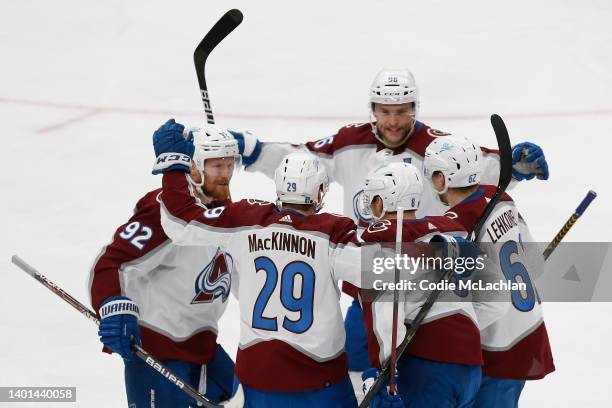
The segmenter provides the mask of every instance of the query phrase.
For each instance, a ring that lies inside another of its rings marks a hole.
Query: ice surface
[[[504,116],[514,143],[527,140],[542,144],[551,167],[550,181],[521,183],[512,193],[538,241],[551,239],[589,188],[600,195],[566,238],[575,241],[608,241],[611,227],[608,167],[612,133],[612,7],[608,1],[383,1],[235,2],[208,1],[1,1],[0,21],[1,61],[0,103],[2,138],[0,214],[4,237],[0,255],[0,365],[0,386],[35,385],[77,386],[79,408],[125,406],[121,360],[101,353],[94,325],[10,263],[10,255],[18,254],[84,303],[88,302],[86,283],[90,263],[118,225],[127,220],[137,199],[161,182],[149,173],[153,159],[150,135],[168,116],[197,126],[203,119],[192,59],[193,48],[229,5],[243,10],[245,21],[210,57],[207,75],[212,106],[220,125],[253,130],[263,139],[300,142],[330,135],[342,124],[367,120],[367,89],[375,73],[383,66],[411,67],[421,88],[421,119],[434,127],[467,135],[490,147],[496,142],[487,117],[494,112]],[[545,312],[557,370],[545,380],[527,384],[521,407],[609,406],[610,304],[546,304]],[[272,199],[273,182],[257,174],[243,173],[233,181],[233,196]],[[220,339],[227,349],[236,351],[237,309],[234,301],[222,321]],[[329,211],[341,211],[341,189],[335,185],[327,199]],[[599,290],[611,290],[612,277],[603,276]],[[19,404],[38,408],[47,404]]]

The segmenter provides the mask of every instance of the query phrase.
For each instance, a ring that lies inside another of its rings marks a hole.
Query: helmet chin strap
[[[201,177],[201,181],[199,183],[195,182],[191,176],[191,174],[188,174],[189,181],[193,187],[196,193],[202,196],[203,200],[205,204],[215,201],[215,198],[206,193],[204,189],[204,184],[205,176],[203,172],[203,171],[198,169],[198,173],[199,172]]]
[[[320,198],[314,203],[315,205],[315,213],[317,213],[323,208],[324,202],[323,202],[324,200],[325,192],[322,192]]]
[[[372,131],[378,141],[379,140],[386,148],[394,149],[401,146],[411,137],[413,133],[415,128],[416,120],[410,130],[406,134],[404,138],[400,141],[396,143],[390,143],[384,140],[384,138],[379,133],[376,123],[375,119],[371,113],[371,116],[370,124],[372,128]]]
[[[383,209],[380,215],[378,216],[374,215],[374,213],[372,213],[372,217],[375,221],[379,221],[383,219],[386,213],[386,209]]]
[[[204,184],[204,173],[200,170],[198,168],[198,171],[200,175],[201,180],[198,184],[191,176],[191,174],[188,174],[189,180],[191,184],[195,187],[202,187]]]

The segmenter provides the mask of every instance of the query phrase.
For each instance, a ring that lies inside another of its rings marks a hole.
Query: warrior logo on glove
[[[209,303],[222,296],[222,302],[225,302],[230,293],[231,281],[231,276],[230,271],[233,266],[233,260],[230,254],[221,251],[219,247],[216,253],[210,263],[206,265],[202,271],[197,276],[195,284],[195,291],[196,295],[191,302],[191,304],[205,303]]]

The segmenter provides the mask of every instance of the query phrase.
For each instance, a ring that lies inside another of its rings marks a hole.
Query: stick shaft
[[[99,320],[94,312],[73,297],[43,275],[17,255],[13,255],[11,260],[14,264],[61,298],[94,323],[99,325]],[[193,388],[179,376],[172,371],[161,362],[137,345],[133,345],[134,352],[138,357],[166,378],[184,392],[206,407],[211,408],[221,407],[212,403],[203,395]]]
[[[397,393],[395,377],[397,362],[397,334],[398,322],[399,292],[397,288],[399,280],[399,270],[397,264],[395,268],[393,303],[392,341],[391,356],[391,371],[389,383],[389,391],[392,395]],[[403,216],[404,210],[402,207],[398,207],[396,215],[397,219],[396,228],[396,246],[395,251],[398,256],[401,256],[402,249]]]
[[[569,218],[557,234],[544,251],[543,254],[545,260],[548,258],[580,217],[596,197],[598,195],[592,190],[590,190],[585,197],[581,202],[575,211]]]

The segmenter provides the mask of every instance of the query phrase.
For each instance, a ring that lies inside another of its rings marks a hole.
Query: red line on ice
[[[167,116],[202,116],[203,112],[195,111],[189,111],[135,108],[111,106],[90,105],[53,101],[29,100],[30,99],[0,97],[0,103],[7,103],[30,106],[35,106],[58,109],[73,110],[85,110],[85,113],[62,122],[38,130],[38,132],[48,132],[62,128],[76,122],[84,120],[92,116],[105,113],[133,114]],[[324,115],[299,115],[265,114],[225,113],[217,113],[217,116],[232,119],[272,120],[291,121],[327,121],[356,122],[366,120],[365,115],[360,116]],[[522,119],[568,117],[612,115],[612,109],[592,109],[587,110],[504,113],[504,118]],[[479,120],[488,118],[489,114],[458,114],[456,115],[437,115],[421,116],[425,120],[453,120],[460,121]]]
[[[55,131],[68,126],[74,123],[82,121],[96,115],[103,113],[105,109],[92,109],[83,113],[60,122],[53,125],[47,126],[36,131],[38,133],[46,133],[50,132]]]

